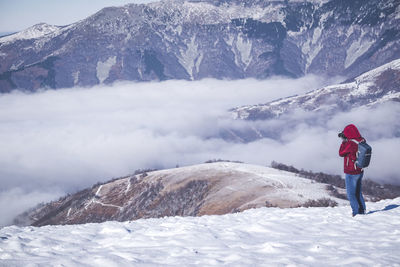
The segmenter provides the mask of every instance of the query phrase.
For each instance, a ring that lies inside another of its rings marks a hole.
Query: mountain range
[[[309,73],[330,76],[340,75],[347,78],[353,78],[365,72],[399,58],[399,38],[400,0],[362,0],[286,1],[220,1],[166,1],[140,5],[132,4],[121,7],[108,7],[85,19],[66,26],[39,24],[20,32],[0,38],[0,92],[8,92],[14,89],[33,91],[43,88],[61,88],[79,86],[89,86],[121,80],[140,81],[175,79],[197,80],[209,77],[220,79],[264,78],[276,75],[299,77]]]

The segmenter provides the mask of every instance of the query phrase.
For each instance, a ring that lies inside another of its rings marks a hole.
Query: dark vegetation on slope
[[[286,171],[294,173],[301,177],[313,180],[320,183],[324,183],[328,184],[327,189],[331,191],[333,196],[344,199],[347,199],[347,197],[337,191],[336,187],[344,189],[345,187],[345,181],[340,175],[336,175],[328,174],[321,172],[317,172],[307,171],[302,169],[298,169],[292,166],[287,165],[273,161],[271,164],[271,167],[277,169]],[[373,181],[369,179],[363,179],[363,193],[370,196],[372,201],[378,201],[384,199],[393,199],[400,196],[400,186],[393,185],[389,184],[382,185]]]

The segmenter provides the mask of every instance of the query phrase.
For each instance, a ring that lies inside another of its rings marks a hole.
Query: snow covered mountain
[[[4,43],[12,43],[19,40],[22,40],[37,39],[42,37],[53,32],[55,32],[61,29],[63,27],[51,25],[44,23],[39,23],[29,28],[17,33],[11,34],[4,36],[1,37],[1,42]]]
[[[170,217],[155,219],[145,219],[128,222],[109,222],[93,224],[37,227],[23,227],[11,226],[0,229],[0,265],[5,266],[43,265],[64,266],[287,266],[398,266],[400,259],[398,251],[400,244],[400,198],[385,200],[375,203],[367,202],[367,215],[351,217],[349,205],[330,208],[301,208],[291,209],[265,208],[253,209],[240,213],[217,216],[187,217]]]
[[[188,216],[217,215],[237,212],[252,208],[265,207],[279,207],[283,208],[305,206],[333,206],[347,203],[347,201],[333,196],[327,185],[296,176],[295,174],[266,167],[245,164],[226,162],[217,162],[180,168],[151,172],[120,178],[104,184],[100,184],[27,212],[16,219],[17,224],[41,226],[51,224],[76,224],[94,222],[102,222],[112,220],[123,221],[144,218],[155,218],[167,216]],[[344,189],[336,188],[342,194]]]
[[[234,118],[249,120],[260,120],[274,118],[293,112],[301,110],[305,111],[322,112],[334,114],[340,111],[347,111],[353,108],[364,106],[367,107],[372,107],[389,101],[400,102],[400,60],[395,60],[359,76],[349,82],[337,85],[330,86],[315,90],[305,94],[277,100],[269,103],[252,106],[245,106],[233,109],[232,112]]]
[[[398,58],[399,54],[399,36],[400,2],[396,0],[385,0],[351,1],[343,0],[309,1],[197,1],[167,1],[148,4],[106,8],[82,21],[63,27],[40,24],[19,33],[0,38],[0,92],[7,92],[16,88],[34,91],[42,87],[57,88],[79,86],[89,86],[101,83],[109,83],[119,80],[147,81],[152,80],[179,79],[195,80],[207,77],[236,79],[250,77],[263,78],[273,75],[282,75],[297,77],[310,73],[333,76],[340,75],[351,78]]]

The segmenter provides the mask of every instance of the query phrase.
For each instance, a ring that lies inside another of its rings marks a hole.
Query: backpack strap
[[[364,138],[363,137],[361,141],[354,140],[356,139],[348,139],[351,141],[357,144],[358,145],[360,143],[366,142]]]
[[[356,160],[351,160],[353,163],[355,171],[357,168],[356,164],[359,152],[357,150],[356,155]],[[357,144],[357,147],[360,142],[354,139],[348,139],[351,141]]]

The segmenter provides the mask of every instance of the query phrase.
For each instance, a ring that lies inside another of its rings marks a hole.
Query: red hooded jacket
[[[344,173],[353,175],[362,173],[362,169],[357,167],[355,163],[356,159],[356,154],[358,150],[358,144],[350,140],[353,139],[359,142],[365,139],[363,139],[355,125],[351,124],[349,125],[348,125],[344,128],[343,133],[347,139],[347,140],[343,141],[340,147],[339,151],[339,155],[344,158]]]

